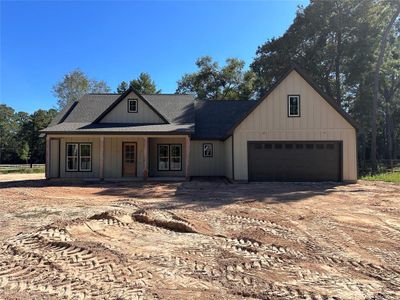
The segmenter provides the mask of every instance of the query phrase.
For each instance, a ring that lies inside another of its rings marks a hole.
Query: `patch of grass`
[[[399,183],[400,185],[400,172],[386,172],[388,173],[383,173],[372,175],[367,175],[360,178],[364,180],[375,181],[382,181],[386,182]]]
[[[24,168],[6,169],[0,169],[0,174],[18,173],[43,173],[45,172],[45,168],[43,167],[38,167],[34,168]]]

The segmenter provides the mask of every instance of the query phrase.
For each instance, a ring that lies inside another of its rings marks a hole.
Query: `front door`
[[[136,149],[136,143],[123,143],[123,176],[125,177],[129,177],[136,176]]]

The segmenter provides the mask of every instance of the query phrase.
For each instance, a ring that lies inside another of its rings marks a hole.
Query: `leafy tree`
[[[368,0],[361,1],[351,0],[341,0],[323,1],[311,0],[307,8],[300,7],[292,24],[282,36],[269,40],[258,48],[255,59],[250,67],[256,75],[255,88],[258,96],[268,90],[281,74],[294,63],[301,66],[326,93],[336,99],[338,103],[354,117],[361,127],[358,133],[359,147],[359,157],[361,161],[377,158],[396,157],[396,146],[400,145],[400,123],[395,121],[400,119],[398,97],[399,97],[398,78],[400,45],[399,41],[400,31],[400,20],[396,16],[399,2],[395,0],[384,0],[380,1]],[[381,41],[387,41],[387,45],[383,45]]]
[[[197,59],[196,64],[199,70],[191,74],[187,74],[183,75],[182,79],[178,81],[177,93],[189,93],[194,94],[199,99],[210,100],[243,99],[249,99],[252,97],[253,85],[256,79],[252,71],[244,71],[244,61],[234,58],[227,58],[225,67],[220,67],[218,63],[208,56],[205,56]]]
[[[129,88],[127,87],[132,88],[136,91],[142,94],[157,94],[161,93],[161,90],[158,90],[156,85],[154,81],[148,73],[144,72],[140,73],[137,79],[134,79],[129,82],[129,86],[126,81],[123,81],[118,85],[117,90],[118,93],[122,93],[126,91]]]
[[[158,94],[162,91],[157,89],[155,82],[153,81],[148,73],[143,73],[143,72],[137,77],[139,78],[130,81],[129,86],[138,92],[142,94]]]
[[[128,91],[129,86],[127,82],[123,81],[118,85],[117,89],[117,93],[121,94],[125,92],[127,89]]]
[[[16,136],[18,130],[18,126],[16,121],[16,117],[14,109],[4,104],[0,104],[0,163],[9,162],[16,158],[15,151],[17,147],[16,142],[15,136]]]
[[[24,161],[26,163],[28,163],[28,161],[30,158],[30,151],[29,144],[25,141],[24,141],[19,149],[19,155],[20,159]]]
[[[372,105],[371,124],[371,157],[372,171],[375,172],[377,171],[377,152],[376,148],[377,130],[377,123],[378,99],[380,74],[381,68],[384,62],[384,56],[386,51],[386,47],[390,31],[394,25],[397,19],[400,14],[400,3],[397,2],[395,10],[388,23],[385,27],[380,41],[379,52],[377,60],[375,66],[374,76],[373,97]]]
[[[53,92],[57,99],[57,103],[59,110],[60,110],[67,105],[67,103],[74,101],[78,101],[84,94],[92,92],[97,93],[105,93],[110,92],[109,86],[103,81],[97,81],[93,79],[89,79],[88,76],[78,69],[76,69],[65,75],[61,81],[56,84],[53,88]]]

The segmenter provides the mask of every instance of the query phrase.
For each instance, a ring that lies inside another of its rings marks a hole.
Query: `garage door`
[[[249,177],[250,181],[341,181],[341,160],[342,144],[339,142],[310,142],[287,141],[283,142],[248,142],[248,155]]]

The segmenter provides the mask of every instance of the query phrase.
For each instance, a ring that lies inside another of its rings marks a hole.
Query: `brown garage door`
[[[283,142],[248,142],[248,155],[249,181],[341,181],[341,158],[342,146],[341,142],[310,142],[287,141]]]

